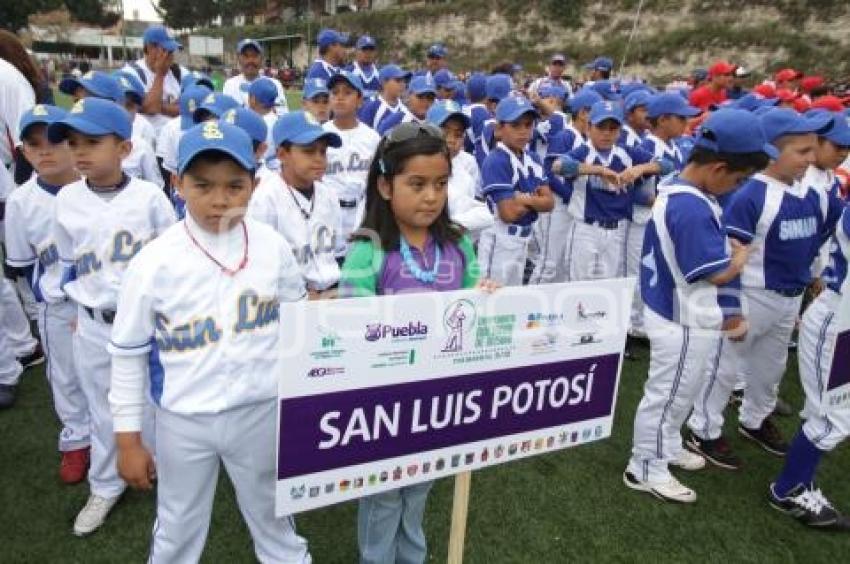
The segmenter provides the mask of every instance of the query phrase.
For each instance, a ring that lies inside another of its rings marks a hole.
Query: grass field
[[[622,375],[613,438],[604,441],[474,473],[465,560],[471,563],[645,562],[840,562],[848,547],[847,535],[810,531],[769,508],[765,502],[766,485],[782,463],[729,433],[733,443],[747,466],[737,474],[712,468],[680,477],[701,495],[694,507],[665,504],[623,487],[620,476],[629,454],[633,417],[646,373],[646,361],[627,363]],[[42,368],[33,368],[23,377],[17,406],[0,414],[4,448],[0,463],[0,531],[4,531],[0,554],[1,562],[137,562],[146,558],[155,502],[151,495],[127,492],[101,531],[86,539],[75,538],[70,531],[73,518],[87,498],[88,485],[65,486],[58,482],[57,425]],[[355,503],[348,503],[297,516],[299,531],[308,539],[315,563],[354,563],[356,554]],[[218,490],[204,562],[253,562],[251,540],[237,510],[232,488],[223,476]],[[430,498],[425,524],[432,562],[445,562],[453,481],[438,481]],[[843,447],[824,459],[820,476],[825,489],[836,504],[850,509],[850,452]],[[785,378],[782,395],[799,407],[801,399],[795,368]],[[799,423],[796,416],[779,421],[789,435]]]

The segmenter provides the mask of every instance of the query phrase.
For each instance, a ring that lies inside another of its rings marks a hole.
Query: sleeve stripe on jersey
[[[111,340],[109,344],[113,347],[124,351],[128,351],[140,349],[149,349],[151,345],[150,339],[140,344],[132,345],[123,345],[116,343]]]
[[[514,188],[514,184],[500,183],[498,184],[491,184],[483,188],[484,193],[497,189],[507,188],[513,190]]]
[[[29,258],[23,259],[12,258],[7,256],[6,258],[6,262],[9,266],[17,268],[21,268],[34,265],[38,262],[37,256],[33,256]]]
[[[747,240],[751,240],[755,238],[755,235],[743,229],[728,225],[726,227],[727,231],[731,231],[739,235],[744,236]]]
[[[690,282],[703,276],[710,273],[715,272],[723,268],[731,262],[730,258],[725,258],[720,260],[710,262],[702,265],[685,274],[684,278],[689,282]]]

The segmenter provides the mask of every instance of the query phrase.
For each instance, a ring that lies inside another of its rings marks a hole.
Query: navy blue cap
[[[280,146],[284,141],[297,145],[309,145],[320,139],[325,139],[330,147],[339,148],[343,142],[337,134],[323,128],[312,114],[302,111],[295,111],[282,115],[275,124],[272,133],[275,146]]]
[[[522,115],[531,114],[535,118],[539,117],[538,112],[528,99],[522,96],[508,96],[501,100],[495,109],[495,117],[498,122],[503,123],[511,123],[517,121]]]
[[[432,58],[444,58],[448,55],[448,51],[445,45],[441,43],[435,43],[430,46],[427,51],[427,57]]]
[[[117,80],[105,72],[97,71],[91,71],[79,78],[67,78],[62,80],[59,85],[60,91],[69,95],[73,95],[78,86],[84,88],[92,96],[100,98],[107,99],[117,102],[123,102],[124,94],[122,87],[118,84]]]
[[[426,121],[440,127],[450,118],[458,118],[464,123],[464,129],[469,127],[471,123],[470,118],[462,110],[459,104],[452,100],[441,100],[434,103],[429,109],[426,115]]]
[[[246,169],[252,171],[257,167],[250,136],[246,132],[236,126],[218,121],[208,121],[194,126],[183,134],[178,145],[178,174],[182,175],[193,159],[200,154],[209,151],[215,151],[222,152],[230,156]]]
[[[452,83],[455,82],[455,76],[447,69],[441,69],[433,73],[433,79],[437,87],[448,88],[452,87]]]
[[[379,81],[382,83],[391,79],[402,79],[407,80],[411,78],[411,73],[402,69],[401,67],[395,64],[386,64],[379,71]]]
[[[762,152],[775,159],[779,153],[775,147],[769,143],[762,126],[761,120],[754,114],[745,110],[730,108],[723,108],[710,114],[706,120],[702,123],[694,139],[695,146],[719,153],[740,154]]]
[[[486,90],[487,76],[481,73],[473,73],[467,80],[466,86],[469,97],[472,100],[479,100],[486,97]]]
[[[227,109],[220,117],[220,121],[239,127],[247,133],[253,141],[260,142],[267,141],[268,127],[264,119],[254,111],[241,107]]]
[[[317,44],[321,47],[327,47],[335,43],[344,44],[348,43],[349,37],[348,35],[332,29],[327,28],[320,31],[317,37]]]
[[[170,36],[164,26],[157,25],[147,28],[143,35],[143,45],[153,44],[157,44],[167,51],[172,52],[182,48],[182,45],[171,36]]]
[[[43,124],[49,127],[52,124],[62,120],[68,115],[65,110],[52,105],[41,104],[37,104],[22,115],[19,127],[20,137],[25,138],[28,128],[34,125]]]
[[[205,86],[211,90],[214,90],[214,85],[211,78],[205,74],[197,71],[188,71],[181,79],[181,92],[191,86],[200,85]]]
[[[69,130],[74,130],[87,135],[102,136],[113,134],[123,140],[131,139],[132,131],[132,123],[129,113],[122,107],[113,101],[97,98],[83,98],[76,102],[66,116],[62,119],[53,123],[48,126],[48,138],[51,143],[57,143],[68,137]]]
[[[356,48],[360,50],[365,49],[374,49],[378,46],[374,38],[368,35],[364,35],[359,37],[356,43]]]
[[[829,117],[831,121],[827,127],[818,131],[818,135],[832,142],[840,147],[850,147],[850,119],[842,112],[831,112],[825,109],[811,109],[804,114],[808,118],[816,117],[821,115]]]
[[[589,120],[592,125],[597,125],[606,120],[613,120],[622,125],[624,118],[622,108],[620,104],[610,101],[604,100],[593,104],[590,111]]]
[[[436,95],[436,85],[433,79],[427,75],[421,75],[412,78],[409,85],[409,91],[416,95],[428,94],[428,93]]]
[[[647,107],[648,111],[647,116],[651,118],[657,118],[663,115],[674,115],[684,117],[693,117],[699,115],[702,111],[690,105],[683,97],[677,93],[662,93],[653,97]]]
[[[346,82],[363,96],[364,92],[364,88],[362,80],[359,75],[349,71],[342,71],[330,77],[327,86],[330,91],[337,82]]]
[[[831,116],[819,114],[807,117],[799,114],[792,108],[771,108],[760,116],[762,127],[768,142],[772,143],[778,138],[785,135],[815,133],[829,126],[831,121]]]
[[[542,98],[548,98],[553,97],[557,98],[562,101],[566,98],[567,92],[565,88],[561,86],[554,84],[543,84],[538,90],[538,95]]]
[[[620,93],[619,82],[612,80],[600,80],[594,82],[588,87],[595,91],[603,97],[603,99],[610,101],[618,101],[623,99]]]
[[[312,100],[319,95],[329,95],[329,91],[326,80],[319,78],[311,78],[309,79],[305,79],[303,89],[302,98],[306,100]]]
[[[181,121],[181,130],[186,130],[194,125],[194,115],[196,110],[202,106],[203,102],[212,91],[208,87],[197,85],[187,87],[181,93],[178,101]]]
[[[603,101],[603,97],[595,91],[588,88],[583,88],[570,99],[568,103],[569,109],[571,113],[576,114],[585,109],[589,109],[597,102]]]
[[[651,93],[645,90],[636,90],[625,97],[624,104],[624,109],[628,114],[638,107],[643,106],[648,106],[648,105],[653,97]]]
[[[703,81],[707,79],[709,74],[707,69],[697,68],[690,74],[694,79],[698,81]]]
[[[733,105],[735,108],[750,111],[754,111],[758,108],[767,106],[770,107],[778,105],[779,101],[777,98],[766,98],[760,94],[755,92],[750,92],[735,101]]]
[[[264,52],[261,44],[257,40],[250,38],[246,38],[239,41],[237,45],[237,53],[242,54],[244,50],[248,48],[252,48],[260,54]]]
[[[249,87],[248,90],[249,95],[254,97],[262,106],[269,108],[274,106],[279,95],[277,87],[273,81],[264,77],[260,77],[252,82]]]
[[[499,73],[487,77],[485,85],[485,92],[487,100],[495,100],[500,101],[508,96],[511,92],[513,88],[513,84],[510,76]]]
[[[118,70],[113,73],[112,77],[117,81],[123,92],[125,97],[140,105],[145,97],[145,89],[143,84],[135,74],[126,71]]]
[[[217,92],[210,92],[203,100],[201,106],[197,108],[193,114],[193,120],[197,123],[203,120],[206,113],[211,114],[218,118],[227,110],[236,107],[240,107],[240,103],[231,96]]]
[[[608,71],[609,73],[613,68],[613,61],[610,57],[600,56],[595,59],[591,62],[584,65],[584,68],[590,70]]]

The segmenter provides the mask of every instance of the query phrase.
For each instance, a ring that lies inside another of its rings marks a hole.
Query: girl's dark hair
[[[723,162],[729,171],[736,172],[743,172],[758,171],[764,169],[769,163],[769,158],[767,154],[763,152],[743,153],[721,153],[712,151],[702,147],[697,146],[693,148],[688,160],[688,164],[703,165],[712,164],[718,162]]]
[[[419,135],[412,138],[394,142],[388,140],[391,135],[387,135],[381,140],[371,163],[367,180],[365,216],[359,229],[352,234],[351,240],[373,241],[372,235],[377,234],[384,251],[393,251],[399,249],[400,232],[389,202],[382,197],[378,190],[378,180],[382,175],[390,184],[395,176],[403,172],[408,160],[417,156],[443,155],[451,167],[451,157],[444,138],[430,135]],[[448,242],[457,242],[463,234],[463,229],[449,219],[447,204],[429,229],[431,234],[438,243],[442,245]]]
[[[0,29],[0,57],[8,62],[12,65],[24,76],[31,86],[36,96],[37,103],[47,103],[46,81],[43,76],[41,71],[33,59],[27,52],[23,45],[17,36],[8,31]]]

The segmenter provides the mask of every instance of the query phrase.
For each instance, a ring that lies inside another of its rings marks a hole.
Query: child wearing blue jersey
[[[618,143],[626,147],[632,147],[639,146],[643,140],[649,128],[649,122],[647,118],[648,109],[648,105],[652,96],[650,92],[646,90],[638,90],[631,93],[625,97],[624,102],[625,122],[623,125],[620,138]]]
[[[312,115],[320,123],[326,123],[330,118],[330,93],[327,85],[327,81],[321,78],[310,78],[305,81],[302,97],[302,109]]]
[[[496,108],[503,99],[510,95],[513,88],[511,77],[505,74],[494,74],[486,78],[485,89],[486,99],[485,103],[486,109],[490,112],[490,116],[481,123],[481,130],[474,148],[474,154],[480,168],[482,167],[485,159],[489,153],[495,146],[498,140],[496,134],[497,121],[494,116]]]
[[[410,78],[411,74],[394,64],[389,64],[382,67],[379,72],[380,90],[376,97],[363,104],[358,111],[358,119],[373,129],[377,131],[382,121],[391,117],[396,113],[404,111],[404,105],[400,100],[406,89],[407,82]]]
[[[569,122],[569,117],[563,112],[564,104],[567,93],[564,87],[553,85],[543,85],[537,92],[536,106],[540,114],[532,142],[533,149],[542,160],[546,156],[550,139],[563,131]]]
[[[481,134],[484,122],[492,117],[492,112],[486,104],[486,89],[487,77],[481,73],[473,73],[468,79],[466,85],[466,92],[469,103],[463,107],[463,111],[470,117],[470,127],[468,128],[465,143],[465,150],[471,154],[474,154],[476,142]]]
[[[479,260],[485,277],[490,278],[504,285],[522,285],[530,235],[539,213],[551,211],[554,205],[554,199],[541,163],[526,147],[530,141],[537,112],[528,99],[520,97],[507,97],[496,107],[497,135],[500,140],[484,161],[482,172],[483,193],[495,216],[495,222],[492,228],[482,235],[479,245]]]
[[[724,468],[736,468],[741,464],[722,439],[723,412],[738,373],[743,379],[745,388],[739,414],[738,432],[775,456],[784,456],[788,446],[770,417],[776,405],[778,388],[786,367],[787,347],[799,313],[803,293],[812,281],[812,266],[820,247],[834,229],[844,204],[835,195],[803,184],[801,180],[809,166],[815,162],[816,132],[830,126],[832,118],[827,116],[802,117],[793,110],[774,107],[760,116],[768,141],[779,149],[778,155],[763,172],[753,176],[735,192],[722,215],[729,236],[754,248],[737,282],[742,286],[742,304],[749,327],[746,339],[740,342],[724,340],[719,363],[705,382],[689,422],[688,446]]]
[[[669,467],[674,466],[687,470],[697,470],[705,466],[704,458],[684,449],[680,430],[690,410],[708,364],[716,354],[722,329],[738,328],[740,319],[735,312],[724,309],[719,288],[733,281],[745,264],[749,249],[741,243],[728,241],[721,224],[721,211],[714,197],[729,191],[750,174],[766,164],[768,147],[756,117],[739,109],[716,112],[708,119],[697,141],[697,148],[684,170],[670,181],[655,203],[646,231],[641,264],[641,294],[645,305],[646,326],[651,345],[649,374],[635,418],[632,455],[623,476],[624,484],[631,489],[648,493],[660,499],[684,503],[696,502],[696,492],[679,482],[670,472]]]

